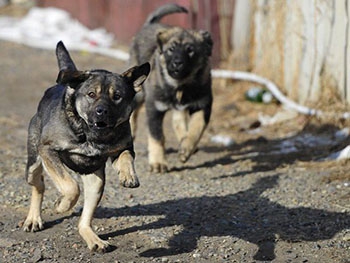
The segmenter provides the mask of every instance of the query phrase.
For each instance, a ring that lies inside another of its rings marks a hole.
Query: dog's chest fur
[[[101,142],[97,143],[86,141],[74,144],[59,151],[59,155],[61,159],[68,167],[77,172],[83,174],[90,173],[103,166],[104,164],[110,156],[117,156],[123,151],[128,148],[132,148],[132,143],[131,136],[125,133],[122,129],[118,129],[119,133],[115,131],[113,139],[108,143],[103,143]]]
[[[145,101],[153,101],[157,110],[162,111],[166,111],[172,109],[181,110],[202,108],[207,102],[208,96],[211,92],[210,87],[210,75],[205,71],[209,71],[208,67],[200,68],[185,78],[178,80],[171,77],[168,73],[165,65],[161,63],[158,63],[159,59],[159,54],[155,54],[154,63],[154,68],[148,80],[145,84],[146,98],[147,96],[151,99]],[[207,76],[209,77],[202,77]]]
[[[168,85],[164,85],[158,86],[158,85],[154,87],[153,96],[153,100],[156,108],[160,111],[166,111],[170,109],[183,110],[194,107],[198,106],[204,102],[204,96],[201,96],[201,90],[194,86],[189,85],[189,86],[185,85],[181,86],[176,89],[172,86]]]

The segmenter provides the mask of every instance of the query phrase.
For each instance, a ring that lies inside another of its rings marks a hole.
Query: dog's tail
[[[184,7],[180,6],[176,4],[167,4],[160,7],[154,11],[148,16],[146,20],[145,25],[159,22],[164,16],[175,13],[188,13],[188,10]]]

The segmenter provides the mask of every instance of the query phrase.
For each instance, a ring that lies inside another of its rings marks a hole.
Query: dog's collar
[[[180,103],[182,99],[183,94],[183,90],[181,89],[179,90],[177,90],[176,93],[176,99],[178,103]]]

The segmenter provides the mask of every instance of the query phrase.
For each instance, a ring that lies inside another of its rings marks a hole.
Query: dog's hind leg
[[[29,160],[27,165],[26,174],[27,180],[30,185],[32,185],[32,193],[30,207],[27,217],[23,225],[23,230],[29,232],[34,232],[43,229],[43,222],[41,216],[41,209],[45,188],[43,174],[43,170],[41,160],[38,156],[36,162],[30,165]]]
[[[120,184],[125,187],[131,188],[135,188],[139,186],[139,182],[134,166],[134,158],[132,153],[128,150],[126,150],[121,153],[117,159],[113,161],[112,165],[114,169],[118,170]]]
[[[45,145],[39,149],[40,155],[42,159],[43,165],[45,170],[51,178],[58,189],[62,195],[55,203],[57,213],[62,213],[67,211],[71,209],[76,203],[79,197],[80,193],[79,185],[78,184],[69,173],[67,169],[63,164],[60,159],[57,152],[50,149],[48,146]]]
[[[84,187],[84,205],[82,214],[79,222],[78,229],[80,234],[87,244],[89,249],[93,251],[97,251],[104,252],[109,249],[109,243],[99,238],[96,233],[92,230],[91,225],[92,220],[94,212],[102,196],[104,188],[105,180],[105,176],[104,167],[92,174],[82,175],[82,179]]]
[[[38,150],[37,146],[39,142],[40,135],[39,126],[39,120],[35,115],[31,120],[28,131],[28,138],[27,143],[28,157],[25,175],[27,181],[32,187],[32,193],[30,207],[27,217],[23,225],[23,230],[29,232],[34,232],[43,229],[43,222],[41,216],[41,209],[45,188],[43,174],[43,170],[42,161],[38,154]]]
[[[181,162],[186,162],[195,151],[198,144],[207,125],[207,121],[205,119],[205,115],[204,110],[203,110],[195,112],[191,115],[189,120],[187,136],[180,141],[180,148],[179,152]]]

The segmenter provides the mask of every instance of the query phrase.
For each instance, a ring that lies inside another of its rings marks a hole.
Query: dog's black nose
[[[108,111],[106,107],[102,105],[97,105],[95,111],[96,109],[96,113],[98,116],[102,116],[107,115]]]
[[[181,59],[175,59],[174,61],[173,59],[173,64],[174,68],[181,68],[184,63]]]

